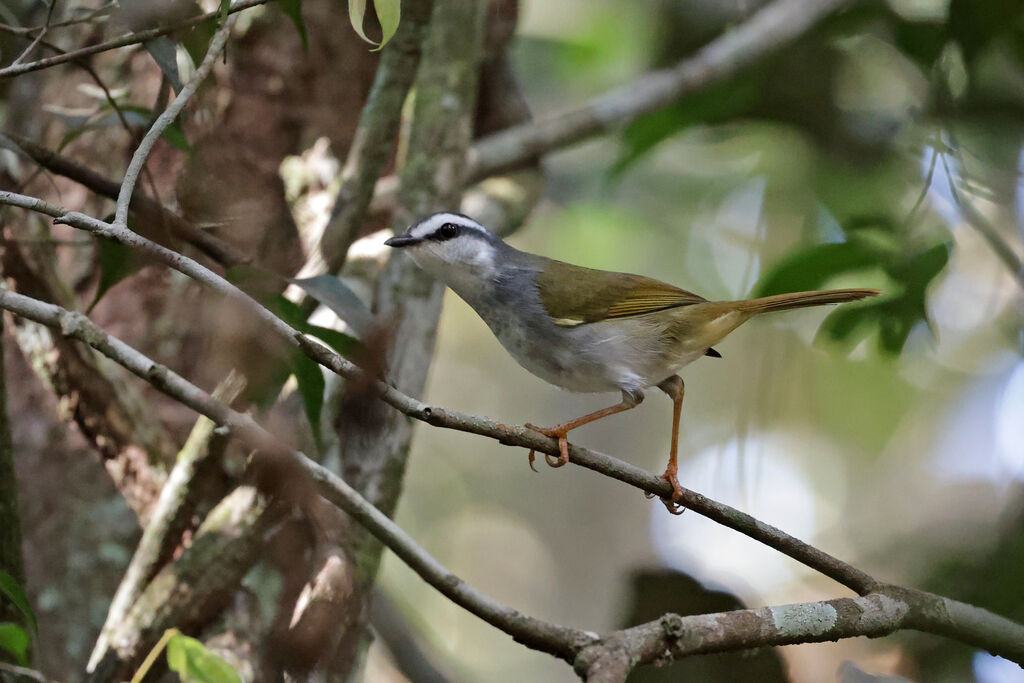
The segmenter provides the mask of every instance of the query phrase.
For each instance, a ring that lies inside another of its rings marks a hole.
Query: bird
[[[711,301],[673,285],[640,275],[592,269],[517,250],[471,217],[455,212],[438,212],[413,222],[404,233],[391,237],[384,244],[407,253],[417,266],[453,290],[483,319],[502,346],[526,370],[553,385],[575,393],[621,392],[621,402],[549,428],[526,423],[526,427],[557,440],[559,457],[544,454],[549,466],[559,467],[569,462],[568,433],[583,425],[635,408],[644,400],[646,390],[657,387],[674,402],[669,461],[661,477],[672,487],[671,497],[662,499],[669,511],[680,515],[682,490],[678,480],[678,440],[685,385],[678,371],[704,356],[722,357],[713,347],[744,322],[762,313],[854,301],[879,294],[876,289],[843,289],[797,292],[737,301]],[[529,451],[529,464],[533,469],[534,451]]]

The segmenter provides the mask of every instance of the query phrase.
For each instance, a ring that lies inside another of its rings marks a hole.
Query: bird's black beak
[[[410,246],[417,244],[423,241],[422,238],[405,235],[397,235],[385,241],[385,245],[396,248]]]

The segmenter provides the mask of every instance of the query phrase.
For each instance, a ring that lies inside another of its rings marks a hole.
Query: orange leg
[[[678,466],[677,462],[678,442],[682,404],[684,396],[684,382],[678,375],[674,375],[658,385],[674,402],[670,457],[667,467],[661,478],[668,482],[673,488],[672,500],[661,499],[671,514],[681,514],[685,509],[677,503],[682,494],[682,489],[677,479]]]
[[[567,433],[572,430],[581,426],[608,416],[628,410],[633,408],[643,400],[643,394],[631,394],[623,391],[623,400],[617,404],[588,414],[568,422],[549,428],[538,427],[529,423],[524,426],[528,428],[550,437],[558,439],[559,457],[553,459],[551,455],[545,454],[546,462],[552,467],[561,467],[569,462]],[[534,471],[535,452],[532,448],[529,453],[529,465]]]

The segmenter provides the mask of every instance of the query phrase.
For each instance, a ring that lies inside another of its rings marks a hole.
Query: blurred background
[[[686,368],[680,479],[685,486],[743,510],[888,581],[936,590],[1020,619],[1024,614],[1024,364],[1021,360],[1024,280],[998,256],[984,232],[992,230],[1020,258],[1024,229],[1023,48],[1021,3],[892,1],[833,20],[794,47],[713,91],[629,127],[625,132],[549,157],[546,197],[512,245],[580,265],[647,274],[717,300],[821,286],[877,286],[885,295],[851,319],[821,308],[766,316],[745,325],[718,347],[723,359],[705,358]],[[692,513],[677,518],[629,488],[577,468],[528,470],[525,453],[473,436],[419,426],[397,521],[469,582],[530,614],[573,626],[606,631],[669,609],[721,609],[721,590],[750,606],[822,599],[846,591],[782,555]],[[620,85],[650,67],[673,63],[755,4],[701,0],[525,2],[513,54],[535,115]],[[448,292],[426,401],[507,421],[553,424],[607,405],[609,397],[561,393],[518,367],[467,305]],[[1024,681],[1019,667],[961,645],[908,633],[891,638],[780,648],[790,681],[864,680],[858,671],[926,681]],[[573,673],[544,655],[530,652],[444,600],[388,554],[381,587],[429,629],[431,641],[470,681],[574,680]],[[655,390],[640,408],[574,431],[572,440],[659,472],[668,451],[672,403]],[[738,678],[735,659],[716,671],[708,659],[635,673],[632,680],[777,680],[766,673]],[[664,570],[684,572],[710,593],[687,592],[685,579]]]
[[[1016,0],[882,0],[857,4],[741,74],[621,130],[545,158],[545,197],[510,242],[519,248],[590,267],[643,273],[717,300],[822,287],[876,287],[884,296],[858,305],[780,313],[749,322],[717,347],[723,359],[705,358],[686,368],[679,479],[684,486],[739,508],[887,581],[932,590],[1024,622],[1024,151],[1024,3]],[[530,472],[526,453],[479,437],[418,425],[397,515],[397,523],[463,579],[526,614],[587,630],[607,631],[655,618],[666,611],[693,613],[838,597],[849,591],[775,552],[690,512],[676,518],[635,490],[574,466]],[[323,34],[330,34],[332,69],[291,78],[264,75],[297,67],[279,55],[302,54],[294,28],[268,9],[252,11],[232,49],[233,104],[210,107],[233,123],[196,145],[188,163],[168,146],[157,148],[151,165],[160,190],[198,220],[220,204],[244,203],[242,243],[264,245],[281,272],[301,262],[301,254],[260,240],[260,221],[302,225],[327,218],[332,177],[337,175],[375,59],[350,33],[339,38],[322,3],[304,4],[312,54],[325,59]],[[97,465],[81,435],[63,430],[68,403],[51,398],[11,342],[5,348],[19,472],[29,594],[41,619],[40,667],[54,677],[78,676],[139,535],[135,516]],[[555,112],[683,58],[763,5],[755,0],[522,0],[510,54],[534,115]],[[393,636],[377,639],[366,662],[366,681],[403,681],[399,668],[429,672],[414,680],[521,682],[577,680],[565,664],[526,649],[443,598],[385,552],[375,624],[381,634],[392,624],[411,644],[395,652]],[[958,643],[921,634],[900,635],[708,657],[636,671],[630,681],[912,681],[1002,683],[1024,681],[1020,667]],[[552,425],[609,404],[618,397],[562,393],[518,367],[468,306],[448,293],[425,401],[510,422]],[[174,322],[210,315],[202,296],[162,270],[145,269],[120,285],[96,308],[95,319],[212,388],[224,368]],[[656,390],[640,408],[574,431],[572,440],[660,473],[668,454],[672,404]],[[54,107],[34,120],[4,101],[5,126],[39,126],[38,136],[119,171],[124,159],[107,153],[105,124],[75,132],[67,109],[99,98],[63,77],[33,84]],[[157,96],[159,71],[142,51],[123,63],[102,63],[143,99]],[[62,261],[86,304],[98,277],[91,251],[68,249]],[[247,576],[246,587],[272,612],[277,581],[262,564]],[[354,261],[384,254],[382,222],[353,247]],[[53,185],[68,206],[88,205],[85,191],[61,181]],[[195,416],[163,406],[161,416],[185,435]],[[275,98],[269,108],[247,98],[262,87]],[[161,324],[146,325],[140,312],[165,311]],[[396,663],[415,649],[431,664]],[[233,147],[243,129],[260,144]],[[286,212],[259,203],[279,194]],[[239,345],[221,338],[232,363]]]

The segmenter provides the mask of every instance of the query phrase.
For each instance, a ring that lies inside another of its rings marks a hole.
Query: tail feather
[[[838,289],[788,293],[737,302],[737,309],[752,315],[763,313],[830,304],[836,304],[854,301],[880,294],[879,290],[871,289]]]

